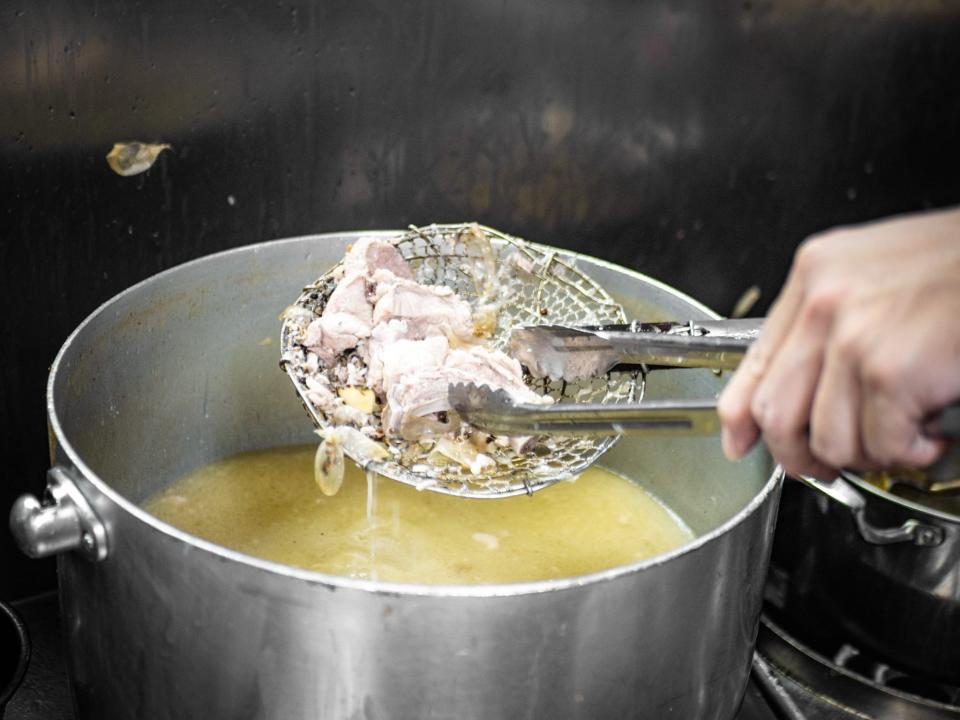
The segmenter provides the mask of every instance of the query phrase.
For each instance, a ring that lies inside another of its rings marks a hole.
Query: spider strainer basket
[[[476,224],[448,224],[414,228],[393,238],[386,238],[409,264],[418,283],[448,286],[472,306],[475,326],[485,326],[485,346],[506,351],[511,331],[515,326],[540,324],[597,325],[627,322],[622,308],[606,291],[576,267],[575,260],[552,247],[531,243]],[[383,436],[380,424],[382,407],[378,405],[365,432],[378,437],[389,453],[387,459],[373,460],[345,447],[345,453],[361,467],[422,489],[469,497],[504,497],[533,491],[579,474],[615,443],[617,437],[538,437],[528,440],[520,451],[495,444],[494,467],[477,475],[460,463],[438,461],[434,450],[435,438],[425,437],[415,443],[393,435]],[[330,428],[332,422],[317,405],[312,389],[321,373],[334,388],[344,386],[344,378],[364,360],[351,350],[336,357],[332,366],[325,366],[304,344],[307,326],[313,318],[320,316],[340,277],[340,262],[303,290],[295,304],[285,312],[281,334],[282,368],[288,373],[306,410],[319,428]],[[533,377],[525,373],[524,381],[534,390],[559,402],[590,402],[613,403],[636,401],[643,388],[636,372],[612,372],[606,375],[574,382]]]

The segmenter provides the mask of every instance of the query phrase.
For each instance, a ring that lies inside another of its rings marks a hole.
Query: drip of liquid
[[[376,486],[377,476],[373,471],[369,469],[365,471],[367,488],[367,492],[366,511],[369,535],[370,574],[371,579],[377,580],[376,543]]]
[[[561,483],[532,495],[498,499],[467,499],[418,490],[397,482],[382,480],[349,463],[341,490],[333,497],[324,496],[313,481],[313,446],[293,446],[237,455],[209,464],[181,478],[145,503],[146,510],[182,530],[256,557],[336,575],[423,584],[499,583],[574,576],[630,563],[670,550],[692,539],[692,534],[669,510],[637,484],[601,468],[593,467],[573,483]]]

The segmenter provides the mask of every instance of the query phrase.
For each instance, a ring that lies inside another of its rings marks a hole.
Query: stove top
[[[784,682],[792,699],[804,701],[809,698],[815,698],[846,714],[826,717],[887,718],[909,718],[913,720],[945,720],[960,718],[960,688],[911,674],[872,656],[839,636],[824,634],[803,634],[803,642],[789,633],[770,617],[776,610],[768,605],[758,635],[754,674],[758,672],[757,663],[768,668],[771,680]]]
[[[957,696],[948,696],[952,689],[933,684],[929,687],[882,664],[872,664],[852,647],[840,643],[832,659],[824,656],[823,647],[811,648],[794,639],[766,615],[761,625],[751,678],[740,710],[733,720],[864,720],[903,717],[919,720],[939,718],[960,718],[960,708],[946,703],[957,702]],[[52,593],[13,603],[29,629],[32,645],[31,661],[26,676],[7,708],[4,720],[74,720],[60,635],[59,612],[56,594]],[[913,692],[932,694],[932,698],[924,699]]]

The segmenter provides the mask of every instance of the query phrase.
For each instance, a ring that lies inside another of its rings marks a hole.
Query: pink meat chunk
[[[530,389],[523,383],[521,367],[517,361],[498,351],[475,346],[467,349],[455,349],[447,353],[442,366],[424,367],[405,373],[393,380],[386,392],[387,408],[383,416],[385,430],[389,433],[410,437],[409,427],[417,425],[417,421],[427,415],[452,410],[447,397],[449,384],[470,382],[487,385],[494,389],[505,389],[517,403],[551,404],[553,399],[538,394]]]
[[[394,319],[404,319],[408,325],[407,338],[420,339],[437,335],[455,337],[467,342],[474,341],[470,305],[458,297],[448,286],[423,286],[411,281],[401,280],[381,293],[378,285],[379,296],[373,311],[374,324]]]
[[[357,346],[359,340],[370,336],[371,327],[353,314],[347,313],[335,313],[329,314],[325,313],[320,319],[323,331],[323,345],[335,353],[339,353]]]
[[[521,365],[517,360],[498,350],[493,350],[480,346],[452,350],[448,355],[444,367],[449,370],[459,372],[475,384],[489,386],[493,389],[505,389],[516,403],[551,404],[552,398],[539,395],[524,384]]]
[[[304,344],[327,365],[333,366],[337,355],[356,348],[357,356],[352,362],[362,362],[367,372],[351,376],[349,367],[337,366],[337,382],[344,384],[365,384],[386,400],[382,416],[383,430],[415,441],[425,434],[456,432],[460,420],[451,412],[447,391],[450,384],[470,382],[506,390],[516,403],[550,404],[553,399],[539,395],[524,384],[520,363],[501,352],[481,346],[473,332],[472,308],[449,287],[421,285],[414,281],[410,267],[390,243],[372,238],[359,239],[344,258],[341,279],[329,297],[321,317],[314,319],[306,328]],[[367,421],[333,395],[326,386],[310,387],[335,422],[358,424]]]
[[[451,373],[445,369],[436,367],[421,370],[403,377],[392,385],[386,395],[387,403],[382,418],[385,431],[390,434],[397,434],[407,437],[405,429],[414,424],[418,418],[449,410],[450,408],[447,396],[447,390],[451,380]]]
[[[441,335],[420,340],[400,339],[389,345],[389,352],[381,353],[383,373],[382,381],[384,390],[388,391],[393,384],[409,374],[429,368],[437,368],[443,365],[449,350],[449,344],[446,338]]]
[[[362,275],[351,273],[345,275],[330,295],[321,317],[311,322],[307,329],[304,341],[306,346],[312,350],[327,364],[331,364],[337,354],[355,348],[362,339],[370,337],[373,323],[372,318],[373,308],[367,299],[365,279]]]
[[[379,395],[383,393],[383,360],[390,347],[399,340],[406,338],[407,324],[404,320],[392,320],[385,323],[380,323],[374,326],[364,354],[364,359],[367,364],[368,370],[366,384]]]
[[[413,280],[413,274],[409,266],[393,245],[386,241],[370,237],[364,237],[353,244],[343,261],[344,270],[346,275],[355,274],[365,277],[371,277],[374,271],[380,269],[389,271],[399,278]]]
[[[317,354],[325,364],[332,364],[336,355],[347,350],[357,347],[361,339],[369,337],[371,332],[371,326],[358,319],[355,315],[347,313],[335,313],[329,314],[325,312],[321,317],[311,322],[306,331],[305,338],[305,343],[309,349]]]
[[[367,300],[366,281],[363,275],[350,273],[346,275],[337,285],[329,297],[323,312],[323,316],[341,313],[354,315],[358,321],[364,323],[372,328],[373,322],[373,307]]]
[[[308,348],[314,350],[321,347],[323,334],[322,324],[319,317],[310,322],[305,331],[304,335],[303,344]]]

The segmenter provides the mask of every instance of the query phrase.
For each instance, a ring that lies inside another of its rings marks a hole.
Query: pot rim
[[[229,249],[199,257],[164,270],[136,283],[104,302],[86,317],[65,340],[50,368],[46,391],[48,422],[59,446],[72,464],[94,488],[127,513],[161,534],[186,543],[195,548],[259,570],[331,589],[353,589],[391,596],[460,597],[508,597],[563,590],[609,581],[667,563],[675,558],[694,552],[742,523],[767,501],[784,477],[781,466],[776,465],[765,483],[747,504],[721,525],[670,551],[633,563],[578,576],[511,583],[464,585],[433,585],[400,583],[344,577],[299,568],[248,555],[219,545],[181,530],[155,517],[117,491],[89,468],[65,436],[56,408],[54,386],[61,362],[75,340],[95,318],[108,310],[111,305],[145,285],[186,267],[214,261],[225,256],[247,252],[259,253],[261,249],[282,244],[294,244],[333,238],[348,239],[369,236],[396,236],[403,230],[367,230],[310,234],[266,241]],[[710,318],[720,318],[719,314],[700,302],[658,280],[631,269],[577,252],[562,250],[567,257],[625,273],[684,301]]]

